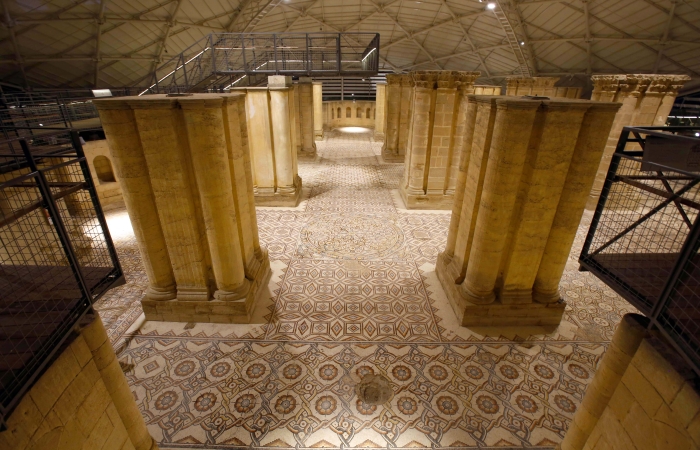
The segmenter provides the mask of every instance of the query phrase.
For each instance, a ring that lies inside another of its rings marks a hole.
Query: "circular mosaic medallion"
[[[301,231],[301,240],[307,252],[328,256],[339,259],[351,259],[368,260],[386,256],[398,251],[404,241],[403,232],[390,220],[384,217],[353,215],[325,215],[308,222]]]

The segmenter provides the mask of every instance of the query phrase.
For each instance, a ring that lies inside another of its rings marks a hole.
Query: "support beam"
[[[108,0],[100,0],[100,7],[97,20],[97,24],[95,52],[94,76],[94,80],[93,84],[96,89],[98,87],[99,79],[99,67],[101,47],[102,26],[105,22],[104,17],[104,13]]]
[[[510,48],[510,44],[502,44],[493,46],[479,48],[477,51],[467,51],[459,52],[444,56],[440,57],[434,58],[434,61],[438,61],[460,56],[473,55],[480,51],[486,51],[501,48]],[[400,70],[410,70],[414,68],[428,63],[432,63],[433,61],[426,61],[424,62],[418,63],[399,67]]]
[[[14,24],[10,15],[9,8],[7,0],[3,0],[2,5],[4,13],[5,22],[8,28],[9,33],[15,55],[16,62],[19,66],[25,84],[25,88],[29,88],[28,80],[25,72],[24,65],[17,41],[17,39],[14,28]]]
[[[521,76],[528,77],[532,76],[531,71],[526,58],[522,51],[520,43],[505,11],[498,0],[494,0],[495,8],[492,10],[494,15],[500,24],[518,65]]]
[[[671,0],[671,8],[668,13],[668,17],[664,32],[659,41],[660,48],[652,71],[655,72],[654,73],[658,71],[660,64],[667,42],[672,23],[675,15],[675,11],[677,3],[677,0]]]
[[[478,51],[470,36],[467,30],[458,18],[458,17],[452,10],[446,0],[443,5],[452,18],[452,21],[459,26],[463,34],[463,40],[467,41],[473,51],[474,51],[480,62],[480,66],[484,69],[488,78],[492,77],[484,59]]]
[[[163,36],[160,43],[160,47],[156,59],[155,58],[152,64],[151,71],[153,73],[156,69],[158,64],[160,64],[162,60],[162,55],[166,47],[167,41],[171,33],[172,29],[175,25],[175,20],[178,13],[182,4],[182,0],[177,0],[175,8],[170,16],[170,19],[167,24],[167,27]]]
[[[271,11],[280,4],[283,0],[246,0],[240,5],[237,12],[226,27],[227,32],[249,32]]]
[[[590,19],[589,10],[588,6],[589,0],[581,0],[583,5],[584,14],[585,32],[585,36],[587,59],[587,71],[589,74],[592,73],[591,39],[590,24]]]

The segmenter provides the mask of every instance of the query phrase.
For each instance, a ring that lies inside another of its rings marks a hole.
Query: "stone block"
[[[624,421],[630,409],[635,402],[635,398],[629,390],[623,383],[619,383],[615,392],[607,405],[619,421]]]
[[[700,398],[692,385],[686,382],[681,388],[670,406],[675,416],[684,427],[689,425],[693,419],[697,416],[700,411]]]
[[[630,365],[622,378],[622,382],[629,390],[648,416],[652,417],[656,412],[663,402],[663,399],[653,386],[634,366]]]
[[[45,415],[50,411],[60,396],[81,371],[81,368],[71,351],[64,351],[58,357],[51,366],[39,379],[30,391],[30,394],[35,404],[41,413]]]
[[[640,372],[654,387],[666,403],[671,403],[682,387],[685,381],[665,358],[660,355],[656,349],[650,344],[648,340],[643,340],[637,352],[631,362]]]

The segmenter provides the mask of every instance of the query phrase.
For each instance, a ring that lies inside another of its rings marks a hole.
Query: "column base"
[[[302,192],[302,179],[297,176],[294,185],[294,190],[290,190],[289,192],[280,192],[279,189],[275,192],[256,192],[254,196],[256,206],[283,207],[296,207],[299,203]]]
[[[405,155],[401,154],[394,154],[394,153],[383,148],[382,151],[381,156],[384,161],[384,162],[395,163],[403,163],[405,160]]]
[[[172,300],[168,301],[155,301],[145,298],[141,301],[146,320],[158,321],[206,323],[249,323],[253,312],[258,294],[267,283],[271,275],[270,263],[267,251],[263,250],[263,259],[253,279],[249,279],[250,287],[241,299],[223,301],[219,300],[195,301]]]
[[[317,141],[322,141],[324,137],[324,131],[322,130],[314,130],[314,140]]]
[[[384,141],[385,139],[385,133],[375,131],[374,134],[374,140],[377,141]]]
[[[438,255],[436,267],[436,274],[450,303],[462,326],[502,327],[517,326],[535,326],[558,325],[561,321],[567,303],[562,300],[555,303],[543,304],[539,303],[517,304],[503,304],[498,298],[495,302],[485,305],[477,305],[464,299],[460,291],[460,285],[455,283],[455,278],[443,253]]]
[[[317,155],[317,150],[314,142],[313,147],[307,148],[299,148],[297,154],[297,158],[301,160],[308,161],[312,161],[316,159]]]
[[[174,284],[165,288],[149,286],[146,290],[146,297],[151,300],[158,301],[165,301],[175,299],[177,296],[176,288]]]
[[[454,202],[454,194],[449,195],[443,194],[423,194],[419,195],[406,192],[405,188],[401,187],[399,189],[401,197],[407,209],[442,210],[452,210]]]

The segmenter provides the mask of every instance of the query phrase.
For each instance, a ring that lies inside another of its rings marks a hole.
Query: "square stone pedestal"
[[[385,151],[383,148],[382,151],[381,156],[384,161],[384,162],[393,163],[403,163],[405,160],[405,154],[400,154],[398,155],[393,153],[389,151]]]
[[[296,207],[300,201],[302,193],[302,179],[298,176],[297,176],[294,183],[294,190],[291,192],[281,192],[279,188],[278,190],[273,192],[269,192],[258,189],[254,189],[255,206],[268,206],[273,207],[277,206],[282,207]]]
[[[451,273],[449,266],[442,253],[437,258],[436,270],[437,276],[462,326],[493,326],[497,327],[512,326],[537,326],[558,325],[561,321],[566,305],[563,299],[556,303],[544,304],[535,302],[523,304],[504,304],[498,299],[489,305],[479,305],[469,302],[463,298],[459,290],[459,285],[454,282],[456,275]]]
[[[452,210],[454,202],[454,194],[446,195],[442,193],[419,195],[409,194],[401,187],[399,191],[402,199],[407,209],[443,210]]]
[[[267,250],[262,249],[263,258],[254,277],[250,282],[250,288],[246,296],[240,300],[230,301],[211,300],[207,301],[185,301],[179,300],[159,301],[149,300],[145,298],[141,301],[146,320],[158,321],[206,323],[233,323],[246,324],[250,322],[252,313],[259,293],[267,284],[271,275],[271,269]]]

